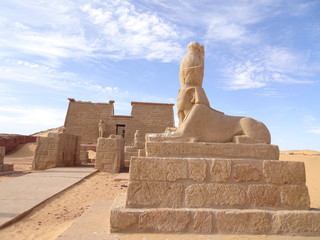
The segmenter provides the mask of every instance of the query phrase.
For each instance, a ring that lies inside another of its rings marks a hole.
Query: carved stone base
[[[124,232],[137,233],[141,232],[156,233],[187,233],[210,234],[267,234],[314,236],[320,236],[320,211],[308,211],[304,210],[284,211],[260,210],[254,209],[247,210],[231,209],[214,209],[192,208],[151,208],[138,209],[125,207],[126,194],[120,194],[114,202],[111,211],[110,228],[112,232]]]
[[[146,143],[146,157],[190,157],[223,158],[238,158],[261,160],[279,160],[279,150],[278,146],[274,145],[264,144],[252,144],[230,143],[214,143],[192,142],[166,142],[156,141],[156,137],[152,138],[148,135],[149,139]]]
[[[199,158],[170,158],[148,157],[139,157],[131,159],[130,178],[128,189],[127,207],[140,208],[162,207],[171,208],[209,208],[224,209],[224,208],[277,210],[286,209],[295,210],[300,209],[308,209],[310,205],[308,190],[305,184],[305,170],[303,162],[293,162],[269,160],[260,161],[250,160]]]

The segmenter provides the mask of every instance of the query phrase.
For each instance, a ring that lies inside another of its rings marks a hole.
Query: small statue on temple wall
[[[105,128],[105,124],[103,120],[100,120],[99,124],[98,125],[99,134],[99,138],[102,137],[104,137]]]

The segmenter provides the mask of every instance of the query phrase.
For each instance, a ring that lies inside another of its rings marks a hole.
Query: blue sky
[[[198,41],[205,46],[205,68],[204,87],[212,107],[231,115],[249,116],[264,122],[270,130],[273,144],[278,144],[281,150],[298,149],[320,150],[320,1],[276,0],[243,1],[239,0],[87,0],[54,0],[48,1],[26,0],[0,0],[0,132],[27,134],[63,125],[69,98],[85,101],[100,102],[116,101],[115,110],[118,115],[130,115],[132,101],[175,103],[179,86],[178,74],[180,61],[186,52],[186,46],[191,41]]]

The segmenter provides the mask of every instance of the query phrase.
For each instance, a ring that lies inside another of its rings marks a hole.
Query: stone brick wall
[[[98,138],[97,150],[96,159],[96,165],[95,167],[101,171],[116,173],[120,172],[124,165],[124,145],[123,138],[120,136],[112,135],[108,138]]]
[[[81,143],[85,143],[89,144],[91,143],[95,143],[99,135],[98,126],[99,122],[101,119],[106,121],[106,128],[105,137],[106,137],[113,133],[109,123],[114,110],[113,105],[113,100],[108,103],[96,103],[88,102],[74,101],[72,98],[69,102],[69,104],[64,126],[65,128],[65,133],[77,135],[81,137]]]
[[[131,159],[130,178],[130,183],[128,189],[127,207],[143,207],[192,208],[259,209],[274,210],[285,209],[289,210],[308,209],[310,205],[308,190],[305,184],[305,170],[303,162],[289,162],[273,160],[237,160],[215,159],[193,158],[177,158],[141,157]]]
[[[37,146],[36,148],[32,166],[32,169],[37,170],[42,170],[50,168],[59,167],[75,166],[80,164],[80,141],[78,136],[67,134],[61,133],[63,134],[58,134],[58,137],[37,137]]]
[[[97,139],[99,135],[98,130],[98,125],[100,120],[104,120],[105,124],[105,130],[104,137],[107,137],[112,134],[117,134],[117,125],[125,125],[125,145],[133,145],[134,135],[136,130],[140,130],[142,135],[146,133],[161,133],[168,127],[173,127],[174,125],[173,104],[151,103],[132,102],[132,111],[131,116],[114,115],[114,101],[109,101],[109,103],[97,103],[76,101],[73,99],[68,99],[70,100],[64,126],[65,128],[64,132],[67,133],[77,135],[81,137],[81,143],[86,144],[96,143]]]
[[[2,165],[4,161],[5,151],[5,147],[0,146],[0,165]]]
[[[13,164],[4,164],[5,148],[6,147],[0,146],[0,172],[13,171]]]

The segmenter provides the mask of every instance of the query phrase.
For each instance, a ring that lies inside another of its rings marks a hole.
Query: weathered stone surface
[[[247,192],[248,200],[250,204],[255,207],[276,207],[280,206],[281,201],[280,198],[280,194],[279,187],[271,185],[249,185],[248,188]]]
[[[263,173],[265,177],[266,181],[266,182],[276,184],[301,184],[305,183],[305,170],[304,163],[302,162],[277,161],[276,161],[264,161],[263,166]]]
[[[234,211],[221,211],[223,212],[218,212],[216,216],[217,220],[217,229],[219,233],[227,233],[240,234],[244,233],[249,234],[263,234],[268,232],[271,228],[271,215],[265,212],[251,211],[246,212]]]
[[[4,161],[5,151],[5,147],[1,146],[0,147],[0,165],[2,165]]]
[[[186,179],[188,171],[187,168],[187,163],[185,160],[176,158],[161,159],[157,158],[132,158],[130,174],[131,180],[136,180],[159,181],[175,181],[179,179]]]
[[[188,163],[188,173],[189,179],[196,181],[203,181],[206,179],[207,163],[205,160],[201,159],[196,159],[198,160],[189,160]]]
[[[286,205],[292,207],[307,209],[310,207],[310,199],[307,186],[301,185],[290,185],[288,186],[282,186],[281,189],[281,202]]]
[[[210,174],[211,172],[211,180],[214,182],[226,182],[229,180],[231,173],[231,160],[214,160],[213,159]]]
[[[100,170],[101,171],[109,172],[114,173],[120,172],[124,165],[124,141],[122,137],[114,135],[110,135],[110,137],[106,138],[101,138],[103,137],[98,138],[97,150],[96,155],[96,163],[95,168]]]
[[[187,177],[187,167],[186,162],[181,159],[173,159],[171,160],[167,160],[163,161],[164,166],[165,164],[166,174],[166,180],[171,181],[175,181],[179,179],[186,179]]]
[[[224,143],[214,143],[192,142],[164,142],[169,139],[164,137],[160,134],[147,134],[146,137],[147,138],[146,145],[146,156],[151,157],[184,157],[215,158],[241,158],[267,160],[279,160],[279,150],[278,146],[274,145],[264,144],[246,144]]]
[[[111,211],[110,218],[110,231],[113,232],[117,232],[123,230],[136,223],[138,223],[138,217],[131,213],[130,213],[123,211],[117,210],[115,211]]]
[[[250,164],[238,164],[234,166],[234,171],[233,178],[234,178],[236,182],[244,182],[259,181],[261,178],[262,173],[257,168]]]
[[[246,202],[246,194],[244,190],[241,186],[233,184],[223,185],[225,184],[195,184],[187,187],[185,193],[185,197],[186,205],[189,207],[199,208],[200,207],[208,207],[223,206],[227,207],[238,206],[243,206]]]
[[[133,181],[129,183],[128,189],[127,202],[127,207],[181,207],[182,195],[183,188],[182,184],[169,183],[165,182],[145,182]]]
[[[145,230],[160,232],[181,232],[186,231],[189,223],[191,219],[190,218],[190,214],[188,211],[180,210],[158,210],[154,211],[150,210],[152,211],[147,211],[139,216],[139,228]]]
[[[78,136],[70,134],[60,133],[53,137],[37,137],[37,145],[34,156],[33,160],[32,169],[37,170],[43,170],[48,168],[57,167],[65,167],[74,166],[80,164],[80,141]]]
[[[313,235],[320,236],[320,212],[302,211],[286,211],[275,214],[273,218],[273,232],[276,234],[280,234],[295,235],[295,234],[311,236]]]
[[[174,125],[173,104],[148,103],[138,102],[131,102],[132,110],[130,116],[114,115],[114,101],[109,101],[109,103],[98,103],[78,101],[70,99],[65,121],[65,133],[80,135],[82,144],[90,144],[95,143],[99,135],[98,122],[103,119],[105,125],[105,129],[103,137],[107,137],[112,134],[122,135],[125,139],[126,146],[132,146],[134,143],[134,135],[136,130],[140,130],[141,139],[147,133],[157,133],[164,132],[168,126],[173,127]]]
[[[165,169],[161,166],[161,162],[157,159],[153,158],[148,159],[142,158],[132,158],[130,165],[130,179],[132,180],[136,180],[161,181],[165,181],[166,179]]]
[[[213,228],[213,217],[212,212],[208,211],[197,211],[194,215],[194,226],[193,228],[195,232],[200,233],[208,233],[212,232]]]

